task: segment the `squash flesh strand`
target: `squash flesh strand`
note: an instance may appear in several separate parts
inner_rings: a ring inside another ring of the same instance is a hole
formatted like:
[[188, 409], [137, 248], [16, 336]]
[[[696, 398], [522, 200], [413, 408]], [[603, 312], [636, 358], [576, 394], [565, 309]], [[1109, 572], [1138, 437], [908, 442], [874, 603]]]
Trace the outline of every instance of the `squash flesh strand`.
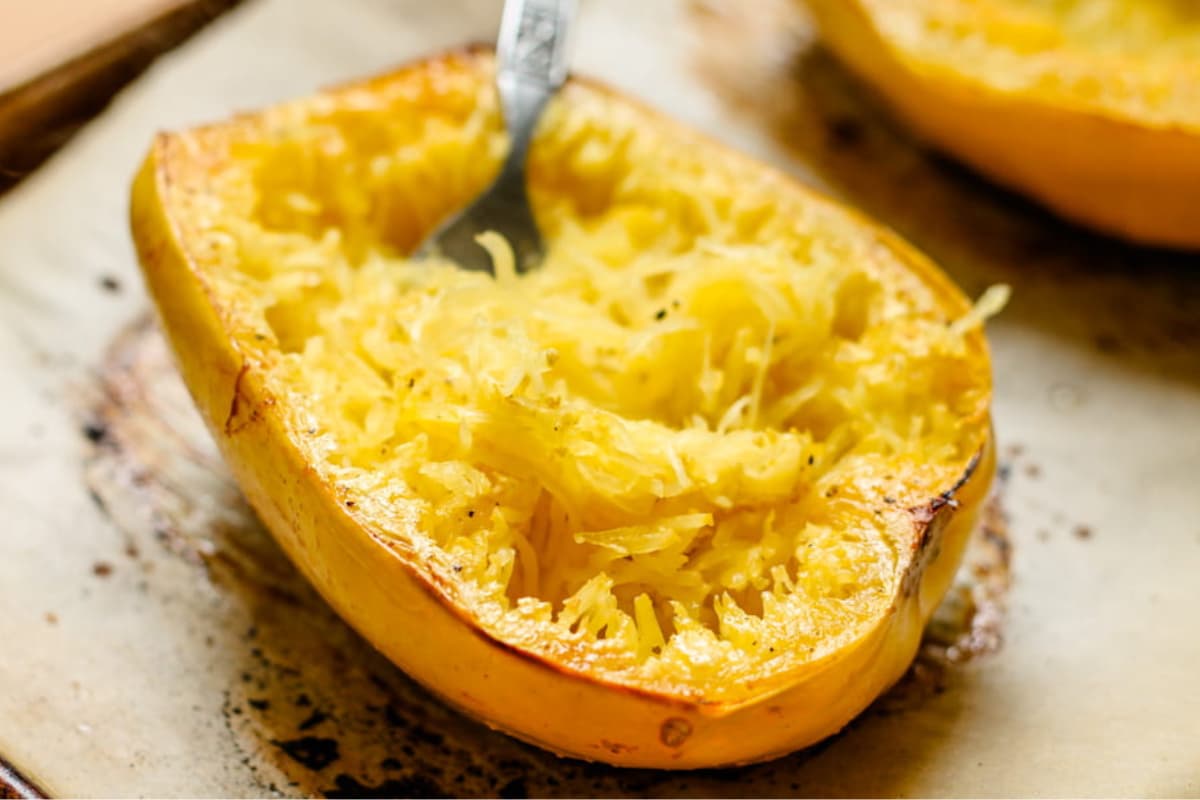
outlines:
[[240, 146], [239, 156], [255, 165], [256, 216], [221, 220], [222, 229], [239, 247], [238, 270], [217, 277], [223, 293], [241, 298], [271, 393], [283, 399], [297, 436], [323, 474], [364, 507], [398, 501], [415, 506], [443, 568], [469, 588], [475, 605], [592, 644], [647, 679], [664, 674], [716, 681], [782, 656], [805, 661], [837, 648], [890, 603], [907, 560], [908, 509], [955, 482], [986, 419], [989, 378], [972, 317], [958, 329], [935, 293], [886, 252], [844, 227], [819, 241], [810, 230], [827, 222], [802, 205], [777, 207], [772, 185], [746, 186], [602, 109], [568, 115], [556, 106], [533, 152], [534, 200], [552, 245], [543, 268], [523, 276], [470, 274], [445, 263], [408, 261], [401, 254], [446, 210], [481, 186], [503, 151], [503, 137], [489, 93], [474, 84], [454, 88], [420, 124], [395, 110], [339, 111], [295, 121], [282, 141]]

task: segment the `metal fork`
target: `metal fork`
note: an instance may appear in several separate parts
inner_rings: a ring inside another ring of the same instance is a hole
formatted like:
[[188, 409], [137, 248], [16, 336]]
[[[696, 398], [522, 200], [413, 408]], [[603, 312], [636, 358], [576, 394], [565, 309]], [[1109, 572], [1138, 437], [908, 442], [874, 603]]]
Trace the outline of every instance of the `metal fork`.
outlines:
[[491, 230], [502, 234], [513, 247], [518, 273], [534, 268], [545, 254], [544, 243], [531, 209], [527, 193], [525, 165], [532, 135], [546, 103], [561, 86], [567, 75], [566, 41], [568, 28], [576, 9], [576, 0], [505, 0], [497, 47], [497, 87], [511, 148], [494, 183], [462, 211], [442, 223], [417, 249], [417, 257], [437, 255], [449, 258], [464, 269], [493, 272], [490, 256], [474, 239], [478, 234]]

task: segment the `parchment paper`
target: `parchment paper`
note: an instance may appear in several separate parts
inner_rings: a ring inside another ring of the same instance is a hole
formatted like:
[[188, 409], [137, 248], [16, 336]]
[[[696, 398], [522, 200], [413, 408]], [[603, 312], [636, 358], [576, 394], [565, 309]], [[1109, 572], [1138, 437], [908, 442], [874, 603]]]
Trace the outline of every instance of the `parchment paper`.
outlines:
[[1010, 308], [991, 327], [997, 384], [995, 417], [1007, 474], [1002, 503], [1010, 518], [1013, 582], [999, 650], [965, 665], [915, 675], [841, 735], [815, 749], [760, 767], [683, 775], [620, 771], [558, 760], [448, 712], [370, 650], [319, 603], [247, 513], [188, 406], [146, 312], [124, 218], [129, 180], [154, 130], [213, 119], [368, 73], [445, 46], [493, 37], [499, 3], [488, 0], [257, 0], [238, 9], [155, 67], [54, 160], [0, 203], [0, 753], [52, 793], [85, 796], [352, 793], [434, 794], [1193, 795], [1200, 790], [1200, 257], [1140, 250], [1078, 232], [937, 158], [924, 154], [810, 38], [800, 12], [783, 2], [590, 0], [579, 25], [574, 65], [862, 207], [927, 250], [972, 294], [1000, 280], [1016, 289]]

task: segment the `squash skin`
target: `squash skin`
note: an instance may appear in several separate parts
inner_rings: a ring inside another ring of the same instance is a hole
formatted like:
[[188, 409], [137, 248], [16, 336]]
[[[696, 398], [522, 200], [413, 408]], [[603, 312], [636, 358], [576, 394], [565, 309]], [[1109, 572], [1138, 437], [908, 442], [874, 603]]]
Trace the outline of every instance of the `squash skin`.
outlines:
[[1071, 105], [996, 87], [985, 80], [914, 59], [885, 37], [864, 0], [804, 0], [815, 20], [823, 41], [848, 67], [875, 90], [898, 117], [924, 139], [1003, 186], [1028, 195], [1067, 220], [1137, 243], [1184, 249], [1200, 249], [1200, 131], [1181, 124], [1143, 122], [1130, 115], [1106, 111], [1080, 103]]
[[[441, 578], [422, 566], [420, 552], [382, 541], [305, 459], [255, 364], [230, 333], [231, 320], [205, 284], [205, 262], [215, 256], [188, 238], [186, 220], [179, 219], [179, 175], [209, 168], [186, 136], [160, 134], [134, 182], [130, 221], [144, 275], [187, 386], [245, 495], [294, 564], [348, 623], [408, 674], [453, 705], [496, 728], [558, 754], [625, 766], [681, 769], [741, 764], [769, 759], [816, 742], [840, 730], [903, 674], [916, 652], [925, 622], [950, 584], [992, 479], [995, 458], [989, 432], [958, 485], [912, 511], [914, 551], [891, 607], [857, 641], [784, 677], [772, 677], [770, 689], [738, 702], [706, 702], [615, 684], [581, 669], [559, 664], [495, 638], [453, 602]], [[940, 293], [957, 297], [957, 291], [933, 264], [896, 237], [861, 220], [862, 226]], [[448, 59], [475, 59], [473, 52], [431, 59], [376, 81], [403, 80], [406, 71], [436, 68]], [[251, 116], [206, 131], [211, 136], [255, 126]], [[713, 144], [715, 158], [743, 159]], [[646, 111], [647, 125], [674, 124]], [[785, 191], [808, 192], [787, 178]], [[337, 102], [336, 92], [323, 96], [322, 102]], [[746, 159], [747, 168], [765, 169]]]

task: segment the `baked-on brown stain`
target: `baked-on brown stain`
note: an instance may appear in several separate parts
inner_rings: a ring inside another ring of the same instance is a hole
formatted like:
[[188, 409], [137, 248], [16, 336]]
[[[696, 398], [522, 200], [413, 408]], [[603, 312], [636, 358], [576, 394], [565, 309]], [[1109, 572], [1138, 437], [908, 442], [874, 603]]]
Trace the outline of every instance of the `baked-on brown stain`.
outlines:
[[306, 736], [293, 739], [271, 742], [289, 757], [303, 766], [313, 771], [319, 771], [339, 759], [339, 742], [335, 739], [310, 736]]

